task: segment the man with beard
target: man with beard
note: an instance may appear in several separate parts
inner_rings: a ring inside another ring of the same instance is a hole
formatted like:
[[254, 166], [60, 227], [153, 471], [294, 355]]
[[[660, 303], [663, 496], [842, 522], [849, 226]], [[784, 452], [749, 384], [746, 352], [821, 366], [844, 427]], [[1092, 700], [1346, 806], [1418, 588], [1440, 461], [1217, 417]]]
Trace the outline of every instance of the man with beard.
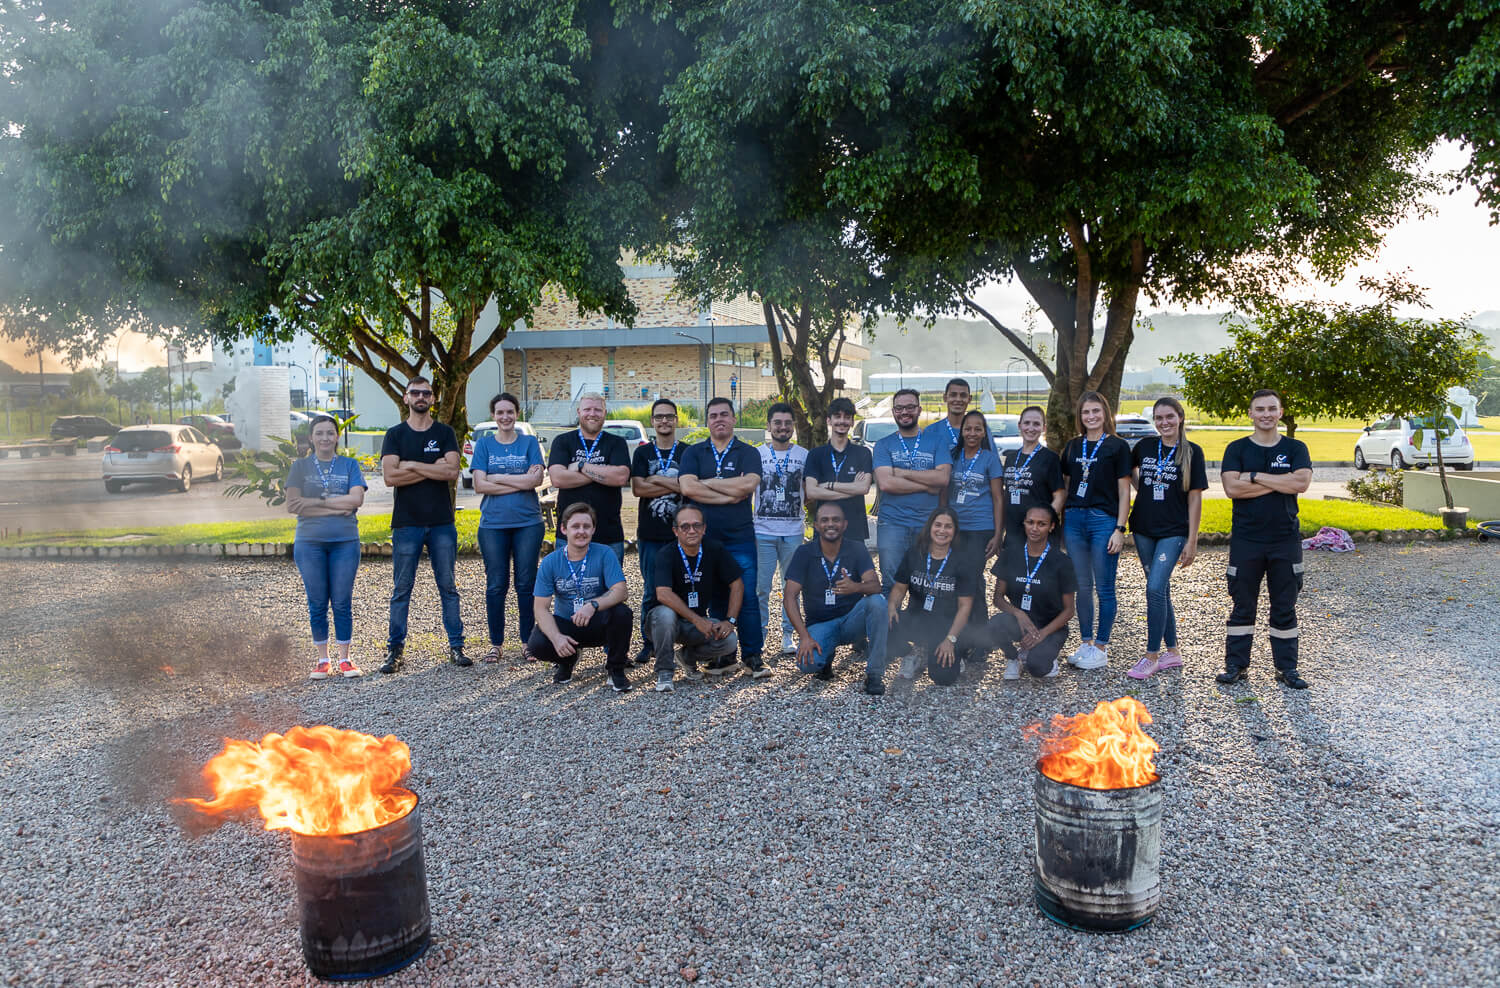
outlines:
[[[654, 599], [659, 600], [647, 620], [656, 657], [656, 692], [673, 691], [674, 655], [680, 646], [684, 678], [695, 683], [705, 677], [698, 663], [706, 660], [714, 670], [733, 669], [733, 655], [738, 647], [735, 625], [744, 597], [744, 586], [738, 566], [718, 542], [704, 540], [705, 526], [702, 509], [692, 503], [680, 506], [672, 523], [678, 540], [660, 549], [653, 568], [658, 586], [650, 588]], [[709, 618], [708, 610], [710, 587], [728, 587], [728, 601], [724, 619]], [[729, 657], [728, 665], [715, 665], [715, 660]]]
[[[564, 511], [574, 503], [586, 503], [594, 509], [598, 525], [592, 541], [608, 546], [623, 565], [625, 546], [621, 516], [622, 490], [631, 480], [631, 456], [624, 438], [602, 431], [605, 414], [605, 400], [601, 394], [586, 391], [578, 399], [578, 429], [558, 436], [551, 444], [548, 461], [549, 481], [558, 492], [556, 509], [560, 520]], [[563, 541], [559, 524], [558, 542]]]
[[473, 664], [463, 651], [463, 629], [454, 577], [457, 539], [450, 485], [458, 479], [460, 466], [459, 448], [454, 430], [430, 416], [435, 394], [430, 382], [420, 375], [409, 380], [403, 399], [409, 411], [406, 420], [385, 432], [381, 453], [382, 479], [394, 492], [391, 536], [393, 551], [393, 590], [390, 599], [388, 641], [381, 672], [389, 675], [398, 671], [403, 661], [410, 594], [414, 584], [416, 569], [425, 545], [440, 596], [443, 626], [449, 640], [449, 660], [462, 668]]
[[830, 438], [829, 443], [811, 450], [807, 459], [805, 489], [807, 499], [815, 505], [825, 501], [834, 501], [844, 509], [847, 523], [845, 538], [864, 543], [868, 538], [868, 521], [865, 500], [873, 481], [873, 463], [870, 450], [862, 444], [850, 442], [849, 433], [855, 420], [856, 408], [850, 399], [840, 396], [829, 403], [827, 416]]
[[653, 653], [653, 646], [649, 628], [649, 615], [656, 603], [654, 571], [657, 555], [673, 541], [672, 519], [681, 503], [679, 476], [682, 457], [687, 448], [677, 440], [678, 409], [674, 402], [664, 398], [656, 400], [651, 407], [651, 422], [655, 435], [654, 443], [639, 447], [634, 452], [631, 470], [631, 490], [639, 499], [637, 536], [638, 542], [638, 560], [643, 583], [641, 622], [642, 646], [631, 662], [635, 665], [643, 665]]
[[788, 569], [783, 609], [793, 624], [798, 640], [797, 667], [825, 681], [832, 679], [832, 662], [837, 646], [867, 641], [865, 693], [878, 696], [884, 694], [883, 675], [887, 661], [888, 609], [873, 562], [863, 543], [845, 540], [846, 521], [841, 506], [826, 501], [819, 505], [815, 521], [818, 538], [799, 546]]
[[951, 461], [944, 451], [950, 448], [944, 432], [920, 432], [918, 425], [921, 410], [920, 395], [915, 389], [902, 389], [894, 395], [892, 410], [897, 431], [879, 440], [873, 451], [875, 482], [881, 493], [876, 536], [883, 590], [888, 593], [894, 581], [894, 576], [911, 545], [915, 543], [932, 511], [939, 506], [939, 493], [947, 487], [951, 470]]
[[[784, 591], [787, 566], [793, 553], [803, 542], [805, 523], [803, 480], [808, 453], [804, 448], [792, 442], [794, 427], [791, 405], [778, 401], [768, 408], [767, 419], [770, 441], [760, 446], [761, 478], [756, 499], [754, 523], [758, 553], [757, 598], [761, 613], [768, 616], [764, 623], [767, 631], [770, 626], [769, 597], [776, 569], [780, 566]], [[782, 613], [782, 653], [795, 652], [792, 625]]]

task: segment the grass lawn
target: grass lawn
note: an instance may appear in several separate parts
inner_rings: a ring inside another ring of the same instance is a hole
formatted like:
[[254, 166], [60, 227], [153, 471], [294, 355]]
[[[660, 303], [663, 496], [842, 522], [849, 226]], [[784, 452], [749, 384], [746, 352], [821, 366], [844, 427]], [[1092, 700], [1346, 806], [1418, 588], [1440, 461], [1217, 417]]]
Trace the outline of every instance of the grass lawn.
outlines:
[[[1352, 462], [1354, 444], [1358, 436], [1354, 434], [1299, 431], [1295, 437], [1307, 445], [1313, 462]], [[1188, 437], [1203, 448], [1205, 456], [1209, 461], [1219, 461], [1227, 444], [1240, 437], [1239, 433], [1217, 431], [1195, 430], [1189, 428]], [[1475, 449], [1476, 458], [1481, 461], [1500, 460], [1500, 433], [1489, 433], [1474, 431], [1467, 433]]]

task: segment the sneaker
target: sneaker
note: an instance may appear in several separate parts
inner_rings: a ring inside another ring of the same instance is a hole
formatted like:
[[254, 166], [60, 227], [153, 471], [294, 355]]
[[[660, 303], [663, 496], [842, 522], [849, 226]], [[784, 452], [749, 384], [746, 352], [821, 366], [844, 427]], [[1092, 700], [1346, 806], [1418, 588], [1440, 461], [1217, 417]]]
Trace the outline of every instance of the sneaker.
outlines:
[[632, 687], [624, 671], [618, 669], [609, 671], [608, 676], [612, 690], [617, 693], [622, 693], [630, 691]]
[[648, 643], [643, 645], [631, 659], [629, 664], [634, 667], [638, 667], [646, 665], [652, 657], [652, 646]]
[[816, 678], [824, 682], [831, 681], [833, 677], [833, 673], [832, 662], [830, 661], [816, 668], [813, 674]]
[[1080, 657], [1075, 651], [1074, 657], [1070, 660], [1074, 666], [1082, 670], [1091, 670], [1105, 667], [1108, 663], [1108, 655], [1104, 649], [1094, 645], [1085, 646], [1087, 652]]
[[1215, 677], [1217, 683], [1228, 685], [1246, 679], [1248, 675], [1248, 670], [1244, 668], [1226, 668], [1226, 670]]
[[1160, 653], [1157, 663], [1157, 670], [1162, 671], [1175, 668], [1181, 668], [1183, 664], [1183, 657], [1174, 649], [1167, 649]]
[[310, 679], [315, 680], [322, 680], [328, 678], [330, 673], [330, 660], [327, 658], [319, 658], [316, 663], [314, 669], [310, 675]]
[[739, 664], [733, 655], [727, 655], [711, 660], [704, 671], [710, 677], [727, 676], [733, 673]]
[[576, 658], [571, 657], [560, 659], [557, 664], [553, 679], [554, 684], [561, 685], [572, 682], [574, 667], [576, 663]]
[[1019, 658], [1010, 658], [1007, 662], [1003, 677], [1004, 680], [1011, 681], [1019, 680], [1021, 667], [1021, 662]]
[[393, 647], [388, 646], [384, 654], [384, 661], [379, 670], [383, 674], [392, 674], [398, 672], [403, 663], [404, 650], [401, 646]]
[[1301, 677], [1296, 668], [1278, 671], [1275, 676], [1276, 680], [1290, 688], [1300, 690], [1310, 688], [1310, 683]]
[[1159, 659], [1146, 655], [1141, 658], [1132, 668], [1127, 671], [1127, 676], [1139, 680], [1145, 680], [1159, 671], [1160, 666]]
[[688, 657], [679, 649], [678, 658], [678, 663], [682, 670], [683, 679], [692, 682], [700, 682], [704, 680], [704, 673], [698, 666], [696, 659]]
[[864, 692], [869, 695], [874, 696], [879, 696], [884, 695], [886, 691], [881, 678], [873, 676], [867, 676], [864, 685]]
[[462, 646], [450, 647], [449, 652], [449, 659], [452, 664], [459, 667], [470, 667], [474, 663], [464, 653]]
[[1060, 666], [1059, 662], [1055, 657], [1051, 670], [1042, 678], [1057, 678], [1060, 674]]
[[657, 673], [655, 687], [655, 691], [660, 693], [671, 692], [674, 690], [673, 676], [673, 670], [665, 669]]
[[789, 636], [784, 636], [781, 651], [782, 655], [795, 654], [797, 650], [797, 645], [794, 639]]
[[922, 659], [921, 655], [914, 651], [901, 658], [900, 678], [911, 680], [915, 679]]
[[1084, 661], [1086, 661], [1092, 646], [1084, 642], [1065, 660], [1070, 664], [1081, 668]]
[[772, 676], [772, 671], [764, 662], [761, 656], [757, 655], [748, 658], [742, 662], [746, 669], [750, 672], [752, 679], [764, 679]]
[[492, 645], [488, 651], [482, 657], [484, 662], [492, 664], [500, 661], [502, 657], [502, 651], [500, 645]]
[[347, 678], [356, 678], [360, 677], [364, 674], [351, 659], [343, 658], [337, 664], [337, 670], [340, 676]]

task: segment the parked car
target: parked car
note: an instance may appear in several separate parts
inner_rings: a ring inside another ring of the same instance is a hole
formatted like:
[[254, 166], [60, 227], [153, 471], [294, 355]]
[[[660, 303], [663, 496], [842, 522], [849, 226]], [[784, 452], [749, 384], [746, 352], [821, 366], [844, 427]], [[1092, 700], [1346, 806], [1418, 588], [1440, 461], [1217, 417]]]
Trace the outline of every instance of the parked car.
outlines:
[[1159, 435], [1153, 421], [1143, 416], [1133, 415], [1121, 415], [1116, 418], [1116, 435], [1127, 443], [1132, 449], [1141, 439], [1154, 438]]
[[860, 443], [872, 449], [879, 440], [897, 431], [897, 427], [893, 418], [881, 418], [859, 419], [853, 425], [849, 434], [851, 441]]
[[209, 414], [194, 414], [180, 417], [176, 423], [192, 426], [211, 439], [235, 436], [235, 430], [232, 423], [220, 416]]
[[102, 473], [105, 489], [111, 493], [119, 493], [127, 483], [146, 482], [168, 482], [184, 493], [189, 490], [196, 477], [219, 481], [223, 478], [224, 464], [222, 451], [197, 429], [190, 426], [168, 423], [126, 427], [118, 431], [109, 439], [104, 451]]
[[306, 413], [294, 410], [290, 412], [289, 421], [289, 426], [291, 434], [295, 435], [299, 429], [307, 429], [310, 425], [313, 416]]
[[632, 420], [605, 420], [601, 430], [625, 439], [632, 455], [635, 449], [653, 442], [651, 436], [644, 425], [638, 421]]
[[991, 434], [994, 450], [997, 456], [1001, 456], [1006, 451], [1020, 449], [1023, 443], [1019, 430], [1019, 415], [1003, 414], [986, 414], [985, 418]]
[[111, 435], [120, 430], [121, 427], [100, 416], [86, 415], [59, 416], [51, 425], [51, 439], [61, 439]]
[[[471, 462], [471, 456], [478, 439], [485, 435], [494, 433], [498, 426], [492, 421], [486, 421], [471, 426], [470, 433], [464, 442], [461, 453], [461, 485], [467, 489], [472, 489], [473, 485]], [[537, 434], [530, 423], [517, 421], [514, 428], [519, 433], [535, 437]], [[539, 439], [544, 459], [546, 454], [546, 445]]]
[[[1366, 471], [1371, 465], [1387, 463], [1394, 469], [1403, 469], [1410, 466], [1423, 467], [1436, 462], [1436, 451], [1431, 418], [1391, 416], [1366, 426], [1354, 449], [1354, 464], [1357, 469]], [[1459, 470], [1474, 469], [1475, 455], [1471, 441], [1452, 415], [1445, 415], [1444, 429], [1452, 432], [1443, 442], [1441, 448], [1444, 464]], [[1421, 443], [1413, 441], [1420, 430]]]

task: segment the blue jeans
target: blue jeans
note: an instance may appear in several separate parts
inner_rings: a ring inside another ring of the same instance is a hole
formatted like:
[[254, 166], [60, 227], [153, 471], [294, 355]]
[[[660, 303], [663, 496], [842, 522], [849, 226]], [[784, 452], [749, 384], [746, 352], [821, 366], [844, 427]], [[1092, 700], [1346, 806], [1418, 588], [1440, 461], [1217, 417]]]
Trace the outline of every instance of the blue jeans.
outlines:
[[1158, 653], [1163, 643], [1171, 649], [1177, 646], [1177, 631], [1174, 611], [1171, 599], [1170, 584], [1174, 569], [1185, 546], [1186, 536], [1165, 537], [1156, 539], [1133, 532], [1133, 541], [1147, 578], [1147, 617], [1148, 653]]
[[352, 592], [361, 552], [360, 541], [352, 539], [338, 542], [294, 541], [293, 558], [305, 585], [312, 636], [315, 644], [325, 644], [329, 639], [328, 608], [332, 604], [336, 642], [342, 645], [352, 640]]
[[513, 570], [519, 616], [518, 625], [520, 642], [528, 642], [534, 622], [533, 594], [545, 526], [538, 522], [532, 525], [513, 528], [478, 528], [477, 539], [486, 571], [486, 609], [490, 644], [498, 647], [504, 645], [506, 600]]
[[[795, 551], [803, 542], [801, 534], [782, 536], [757, 535], [757, 584], [755, 588], [761, 612], [765, 617], [764, 626], [767, 631], [772, 623], [769, 598], [774, 576], [779, 564], [784, 591], [787, 568]], [[783, 608], [781, 614], [782, 641], [784, 645], [793, 641], [794, 629]]]
[[[753, 541], [723, 542], [724, 547], [742, 571], [742, 579], [745, 589], [743, 602], [738, 616], [737, 629], [743, 660], [762, 655], [764, 644], [764, 627], [757, 598], [754, 589], [758, 583], [757, 554], [757, 544]], [[710, 614], [721, 618], [727, 614], [728, 586], [714, 592], [710, 602]]]
[[[1116, 578], [1119, 556], [1107, 552], [1107, 542], [1116, 529], [1116, 517], [1098, 508], [1070, 508], [1064, 516], [1064, 541], [1075, 571], [1077, 582], [1076, 606], [1081, 638], [1084, 642], [1095, 641], [1101, 645], [1107, 645], [1117, 611]], [[1094, 594], [1098, 592], [1098, 632], [1094, 632], [1095, 605]]]
[[674, 543], [639, 540], [637, 544], [638, 562], [643, 584], [642, 605], [640, 610], [642, 642], [649, 647], [653, 644], [650, 628], [650, 613], [657, 602], [655, 594], [655, 568], [656, 558], [661, 549]]
[[887, 640], [889, 629], [889, 620], [886, 597], [881, 593], [863, 597], [853, 609], [841, 618], [808, 626], [809, 636], [818, 644], [821, 654], [815, 661], [816, 665], [802, 671], [811, 672], [832, 662], [836, 648], [840, 645], [851, 645], [861, 640], [867, 640], [866, 663], [867, 678], [881, 678], [887, 665]]
[[877, 519], [876, 539], [878, 560], [881, 575], [883, 592], [888, 595], [894, 582], [894, 576], [910, 547], [916, 543], [921, 534], [923, 525], [911, 527], [887, 523], [884, 519]]
[[416, 570], [425, 544], [441, 601], [442, 621], [451, 649], [463, 646], [463, 630], [459, 607], [459, 598], [454, 579], [457, 540], [455, 525], [448, 524], [439, 526], [405, 526], [392, 529], [393, 563], [393, 589], [390, 601], [388, 646], [393, 649], [403, 648], [406, 639], [409, 598], [415, 581]]

